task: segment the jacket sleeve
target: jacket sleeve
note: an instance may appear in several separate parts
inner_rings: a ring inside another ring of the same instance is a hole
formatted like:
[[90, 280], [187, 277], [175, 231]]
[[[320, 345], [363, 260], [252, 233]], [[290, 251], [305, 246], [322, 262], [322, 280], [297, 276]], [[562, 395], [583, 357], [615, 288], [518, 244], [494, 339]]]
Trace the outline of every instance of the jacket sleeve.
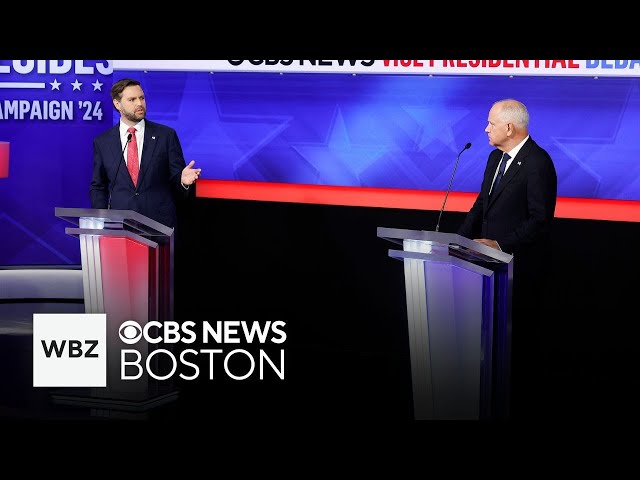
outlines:
[[191, 185], [187, 190], [182, 186], [181, 179], [182, 172], [186, 165], [183, 152], [179, 138], [176, 131], [174, 129], [170, 129], [168, 150], [169, 156], [170, 182], [174, 191], [179, 198], [189, 196], [191, 190], [194, 190]]
[[512, 252], [523, 246], [534, 244], [542, 237], [549, 234], [552, 221], [554, 217], [557, 193], [557, 175], [552, 161], [549, 155], [545, 152], [540, 161], [527, 177], [527, 205], [528, 217], [511, 231], [505, 238], [497, 240], [504, 251]]
[[105, 169], [103, 156], [98, 143], [94, 138], [93, 145], [93, 168], [90, 186], [90, 196], [91, 208], [98, 209], [106, 209], [108, 205], [108, 193], [109, 183], [107, 174]]

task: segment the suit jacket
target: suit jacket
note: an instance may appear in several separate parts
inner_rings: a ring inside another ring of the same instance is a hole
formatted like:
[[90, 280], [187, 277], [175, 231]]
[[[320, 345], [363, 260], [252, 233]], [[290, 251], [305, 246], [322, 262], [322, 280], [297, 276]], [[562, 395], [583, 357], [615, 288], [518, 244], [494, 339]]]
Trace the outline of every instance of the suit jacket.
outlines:
[[109, 191], [111, 188], [111, 209], [133, 210], [170, 227], [176, 227], [176, 201], [190, 193], [181, 184], [181, 172], [186, 166], [180, 142], [175, 129], [145, 119], [144, 144], [137, 187], [134, 186], [126, 166], [124, 159], [118, 125], [97, 136], [93, 143], [93, 171], [90, 190], [91, 208], [107, 209], [109, 199]]
[[550, 251], [550, 229], [555, 211], [557, 192], [557, 177], [555, 167], [549, 154], [529, 137], [514, 159], [490, 199], [489, 193], [495, 172], [502, 156], [502, 150], [494, 149], [489, 156], [480, 191], [476, 200], [458, 231], [459, 234], [468, 238], [484, 238], [496, 240], [503, 251], [514, 255], [514, 269], [518, 268], [522, 271], [525, 262], [531, 267], [536, 268], [537, 262], [545, 263], [545, 257]]

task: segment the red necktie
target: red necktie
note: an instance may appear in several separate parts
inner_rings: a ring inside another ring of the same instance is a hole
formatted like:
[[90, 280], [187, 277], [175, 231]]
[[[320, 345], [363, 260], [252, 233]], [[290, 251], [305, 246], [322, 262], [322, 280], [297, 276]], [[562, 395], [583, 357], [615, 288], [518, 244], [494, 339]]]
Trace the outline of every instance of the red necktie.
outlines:
[[134, 185], [137, 186], [137, 182], [138, 178], [139, 170], [138, 149], [136, 137], [136, 130], [134, 127], [130, 127], [128, 131], [131, 135], [131, 139], [128, 145], [127, 156], [127, 168], [129, 172]]

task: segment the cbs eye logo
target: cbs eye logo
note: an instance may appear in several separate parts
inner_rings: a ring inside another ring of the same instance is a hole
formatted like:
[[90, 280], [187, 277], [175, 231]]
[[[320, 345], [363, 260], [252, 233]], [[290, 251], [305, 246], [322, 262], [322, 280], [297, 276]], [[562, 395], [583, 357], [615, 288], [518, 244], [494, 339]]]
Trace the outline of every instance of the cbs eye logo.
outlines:
[[122, 323], [119, 329], [119, 335], [122, 342], [129, 345], [135, 344], [139, 341], [143, 334], [142, 330], [138, 323], [132, 320], [129, 320]]

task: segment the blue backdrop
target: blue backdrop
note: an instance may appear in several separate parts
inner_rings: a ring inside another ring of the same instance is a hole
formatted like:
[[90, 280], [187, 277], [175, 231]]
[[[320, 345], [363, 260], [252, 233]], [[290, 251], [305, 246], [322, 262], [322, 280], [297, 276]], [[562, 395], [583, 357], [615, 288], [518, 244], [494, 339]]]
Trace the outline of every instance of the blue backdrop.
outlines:
[[118, 77], [125, 73], [143, 81], [148, 103], [149, 117], [177, 128], [187, 157], [203, 168], [203, 178], [216, 179], [429, 190], [446, 190], [457, 152], [470, 140], [473, 148], [461, 158], [454, 184], [453, 191], [478, 192], [490, 147], [484, 130], [492, 102], [509, 96], [527, 104], [531, 116], [530, 135], [552, 155], [559, 175], [559, 196], [610, 199], [640, 200], [640, 138], [636, 133], [640, 118], [640, 80], [632, 78], [465, 76], [438, 77], [385, 75], [235, 73], [115, 72]]
[[[0, 265], [80, 264], [78, 240], [65, 234], [64, 228], [71, 225], [55, 217], [55, 207], [90, 207], [89, 190], [92, 162], [92, 138], [113, 124], [113, 109], [109, 92], [112, 82], [112, 76], [104, 61], [22, 61], [0, 60], [0, 141], [9, 142], [9, 166], [8, 177], [0, 178], [0, 234], [2, 241], [0, 251]], [[21, 62], [16, 69], [13, 62]]]
[[[46, 88], [26, 94], [24, 89], [0, 88], [0, 141], [11, 142], [9, 177], [0, 179], [0, 229], [4, 243], [0, 251], [0, 265], [79, 263], [77, 240], [64, 234], [64, 222], [54, 217], [54, 207], [88, 207], [92, 138], [115, 122], [108, 91], [112, 81], [128, 76], [141, 80], [147, 98], [148, 118], [174, 127], [180, 136], [187, 161], [194, 159], [203, 170], [203, 178], [211, 179], [428, 190], [446, 190], [457, 153], [469, 142], [474, 146], [461, 157], [452, 190], [477, 193], [490, 149], [485, 132], [489, 108], [494, 101], [511, 96], [525, 102], [531, 113], [530, 135], [552, 155], [559, 175], [559, 197], [640, 200], [640, 141], [636, 131], [640, 121], [640, 79], [622, 78], [495, 76], [456, 76], [241, 73], [131, 71], [79, 76], [73, 71], [63, 75], [37, 74], [39, 81], [45, 81]], [[27, 97], [41, 101], [51, 99], [72, 101], [75, 115], [72, 120], [14, 119], [7, 110], [6, 102]], [[82, 119], [88, 109], [78, 102], [89, 102], [93, 114], [98, 101], [102, 102], [102, 118]], [[63, 82], [60, 91], [52, 89], [53, 81]], [[80, 90], [73, 89], [72, 81], [84, 82]], [[94, 92], [96, 79], [106, 84]]]

